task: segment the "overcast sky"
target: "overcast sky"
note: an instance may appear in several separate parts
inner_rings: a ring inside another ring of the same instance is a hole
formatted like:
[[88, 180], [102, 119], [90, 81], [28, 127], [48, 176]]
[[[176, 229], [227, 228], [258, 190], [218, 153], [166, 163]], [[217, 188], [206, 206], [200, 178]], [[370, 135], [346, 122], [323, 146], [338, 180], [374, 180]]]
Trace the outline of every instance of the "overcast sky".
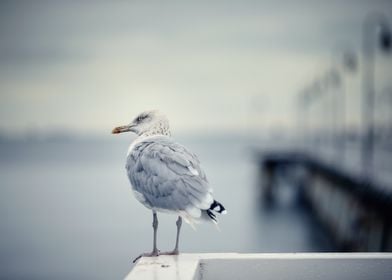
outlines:
[[[392, 1], [271, 1], [99, 1], [0, 1], [0, 129], [10, 132], [35, 129], [44, 130], [61, 129], [99, 133], [106, 132], [116, 125], [127, 123], [139, 112], [148, 109], [158, 109], [168, 115], [175, 131], [206, 130], [212, 131], [264, 127], [289, 127], [293, 122], [293, 98], [301, 88], [328, 67], [334, 52], [341, 47], [360, 50], [362, 21], [370, 11], [385, 11], [391, 19]], [[382, 61], [391, 71], [390, 62]]]

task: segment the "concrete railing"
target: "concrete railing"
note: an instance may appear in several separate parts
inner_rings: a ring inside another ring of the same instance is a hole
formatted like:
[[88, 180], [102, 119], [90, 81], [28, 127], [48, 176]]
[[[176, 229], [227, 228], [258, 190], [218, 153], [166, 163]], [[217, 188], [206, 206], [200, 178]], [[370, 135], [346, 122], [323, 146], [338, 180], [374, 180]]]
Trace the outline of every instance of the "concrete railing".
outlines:
[[163, 256], [148, 258], [141, 258], [125, 279], [130, 280], [142, 279], [147, 280], [173, 279], [190, 280], [204, 280], [223, 279], [227, 280], [242, 279], [252, 280], [257, 279], [303, 280], [305, 279], [320, 280], [343, 279], [352, 280], [367, 279], [377, 280], [392, 279], [392, 253], [292, 253], [270, 254], [248, 254], [223, 253], [219, 254], [181, 254], [177, 256]]

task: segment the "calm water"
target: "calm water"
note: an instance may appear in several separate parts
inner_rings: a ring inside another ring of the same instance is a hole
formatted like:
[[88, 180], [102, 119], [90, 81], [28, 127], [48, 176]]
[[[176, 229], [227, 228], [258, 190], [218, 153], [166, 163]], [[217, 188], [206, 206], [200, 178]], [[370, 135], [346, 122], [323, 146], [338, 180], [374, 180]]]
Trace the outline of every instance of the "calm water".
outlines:
[[[125, 137], [115, 137], [104, 140], [93, 140], [3, 143], [0, 147], [0, 278], [9, 279], [122, 279], [132, 267], [132, 259], [141, 252], [150, 251], [152, 242], [151, 213], [134, 199], [124, 168], [125, 156], [129, 140]], [[215, 197], [225, 205], [230, 214], [220, 217], [220, 232], [211, 224], [201, 224], [195, 231], [186, 224], [183, 228], [180, 249], [186, 252], [283, 252], [332, 250], [305, 212], [291, 202], [289, 190], [281, 195], [280, 207], [272, 211], [265, 211], [261, 204], [258, 193], [258, 167], [250, 148], [254, 143], [243, 137], [221, 137], [198, 139], [186, 137], [177, 139], [199, 155], [210, 182], [214, 188]], [[175, 237], [175, 217], [163, 214], [159, 217], [158, 247], [162, 250], [173, 249]]]

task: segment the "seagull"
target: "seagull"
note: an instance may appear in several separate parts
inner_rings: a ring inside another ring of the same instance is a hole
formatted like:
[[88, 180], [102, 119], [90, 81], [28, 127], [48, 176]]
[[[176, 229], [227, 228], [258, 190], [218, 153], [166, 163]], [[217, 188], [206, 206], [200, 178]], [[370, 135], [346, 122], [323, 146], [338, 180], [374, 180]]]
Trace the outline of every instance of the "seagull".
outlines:
[[[134, 261], [135, 262], [142, 257], [150, 257], [162, 255], [178, 255], [180, 231], [183, 219], [194, 228], [195, 223], [202, 221], [210, 221], [217, 225], [216, 214], [226, 214], [227, 212], [224, 206], [213, 198], [213, 191], [209, 184], [205, 174], [196, 155], [174, 140], [171, 136], [168, 118], [158, 111], [145, 111], [138, 115], [130, 124], [117, 127], [112, 130], [113, 134], [132, 132], [138, 135], [129, 147], [126, 160], [126, 170], [136, 199], [153, 212], [153, 252], [140, 254]], [[176, 222], [177, 230], [176, 240], [174, 250], [167, 252], [160, 252], [157, 248], [157, 237], [158, 221], [157, 212], [177, 214], [178, 218]]]

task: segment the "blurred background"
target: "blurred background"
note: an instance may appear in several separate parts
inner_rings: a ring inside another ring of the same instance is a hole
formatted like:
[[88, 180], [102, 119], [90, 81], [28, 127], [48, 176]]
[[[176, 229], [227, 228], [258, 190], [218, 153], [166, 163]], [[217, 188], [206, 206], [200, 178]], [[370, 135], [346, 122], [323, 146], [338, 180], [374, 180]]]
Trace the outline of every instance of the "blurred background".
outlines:
[[[180, 249], [184, 252], [243, 252], [392, 251], [392, 141], [392, 75], [391, 30], [392, 3], [388, 1], [248, 1], [0, 1], [0, 279], [120, 279], [131, 270], [133, 257], [150, 250], [152, 241], [151, 213], [134, 199], [124, 168], [127, 147], [135, 137], [131, 135], [111, 136], [112, 127], [129, 123], [141, 111], [158, 108], [170, 118], [173, 137], [199, 156], [217, 198], [228, 210], [229, 214], [220, 218], [220, 232], [207, 223], [194, 230], [184, 226]], [[157, 244], [161, 250], [171, 249], [175, 240], [175, 216], [161, 215]]]

